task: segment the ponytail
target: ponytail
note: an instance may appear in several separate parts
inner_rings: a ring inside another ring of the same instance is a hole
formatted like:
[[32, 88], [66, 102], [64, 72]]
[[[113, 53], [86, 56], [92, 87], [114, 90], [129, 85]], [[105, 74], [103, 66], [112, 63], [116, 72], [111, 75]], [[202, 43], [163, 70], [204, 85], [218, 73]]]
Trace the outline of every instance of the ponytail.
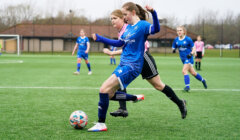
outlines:
[[135, 10], [136, 13], [138, 17], [142, 20], [147, 20], [147, 19], [149, 16], [147, 11], [145, 10], [139, 5], [132, 2], [128, 2], [126, 3], [121, 7], [124, 8], [129, 11], [131, 11]]

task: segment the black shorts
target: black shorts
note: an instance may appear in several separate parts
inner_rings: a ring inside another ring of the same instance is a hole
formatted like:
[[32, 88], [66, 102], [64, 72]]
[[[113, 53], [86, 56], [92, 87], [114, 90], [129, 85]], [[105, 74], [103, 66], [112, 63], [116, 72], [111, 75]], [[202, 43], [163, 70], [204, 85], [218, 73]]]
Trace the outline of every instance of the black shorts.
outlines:
[[194, 58], [198, 59], [202, 59], [202, 52], [196, 52], [197, 54], [198, 55]]
[[144, 61], [143, 68], [141, 74], [143, 79], [150, 79], [158, 75], [157, 67], [154, 59], [150, 54], [151, 53], [145, 52], [144, 55]]

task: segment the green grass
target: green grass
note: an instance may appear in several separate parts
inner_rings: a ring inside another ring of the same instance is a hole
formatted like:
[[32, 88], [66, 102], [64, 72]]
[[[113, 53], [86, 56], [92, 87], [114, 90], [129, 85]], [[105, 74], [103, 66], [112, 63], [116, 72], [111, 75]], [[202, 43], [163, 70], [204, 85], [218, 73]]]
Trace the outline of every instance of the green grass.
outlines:
[[[130, 115], [126, 118], [117, 118], [109, 116], [109, 112], [118, 108], [118, 102], [110, 101], [106, 124], [108, 127], [108, 132], [95, 133], [87, 132], [87, 128], [93, 126], [92, 122], [97, 121], [97, 106], [99, 98], [98, 89], [101, 85], [103, 81], [107, 79], [116, 67], [109, 65], [109, 57], [101, 55], [90, 55], [90, 60], [93, 72], [91, 76], [87, 75], [87, 68], [83, 62], [81, 69], [81, 73], [77, 76], [71, 74], [76, 70], [76, 57], [61, 55], [37, 55], [26, 55], [16, 56], [4, 55], [0, 56], [0, 139], [24, 139], [39, 139], [43, 140], [62, 139], [70, 140], [77, 139], [103, 139], [116, 140], [131, 139], [136, 140], [181, 139], [240, 139], [240, 113], [239, 109], [240, 105], [240, 58], [233, 58], [207, 57], [203, 59], [201, 75], [206, 78], [209, 88], [208, 90], [204, 90], [201, 83], [191, 76], [191, 91], [188, 93], [181, 92], [184, 86], [183, 77], [181, 72], [182, 66], [181, 62], [178, 57], [173, 57], [155, 56], [156, 61], [161, 78], [165, 83], [171, 86], [179, 97], [187, 100], [188, 114], [186, 119], [182, 120], [177, 106], [170, 101], [164, 94], [153, 89], [149, 83], [140, 77], [133, 81], [127, 89], [130, 94], [145, 93], [145, 100], [139, 103], [126, 103]], [[76, 110], [82, 110], [88, 114], [89, 122], [86, 129], [82, 130], [76, 130], [71, 127], [68, 121], [70, 114]], [[20, 59], [24, 63], [17, 63]]]

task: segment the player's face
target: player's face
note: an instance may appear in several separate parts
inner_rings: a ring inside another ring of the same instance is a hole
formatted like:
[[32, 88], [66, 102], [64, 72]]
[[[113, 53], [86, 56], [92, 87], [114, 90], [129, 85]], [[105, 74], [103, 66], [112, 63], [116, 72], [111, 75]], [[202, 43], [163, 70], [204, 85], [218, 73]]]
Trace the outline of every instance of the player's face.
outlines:
[[121, 9], [121, 10], [123, 14], [124, 18], [124, 22], [126, 22], [128, 24], [133, 24], [132, 20], [133, 14], [133, 13], [129, 11], [124, 8]]
[[183, 37], [184, 35], [184, 30], [181, 28], [177, 28], [177, 33], [179, 37]]
[[123, 19], [120, 18], [114, 15], [111, 15], [111, 22], [114, 28], [117, 28], [119, 30], [122, 28], [123, 24]]
[[85, 36], [84, 30], [83, 32], [81, 29], [80, 34], [80, 36], [83, 37]]
[[197, 38], [198, 41], [201, 41], [201, 37], [199, 35]]

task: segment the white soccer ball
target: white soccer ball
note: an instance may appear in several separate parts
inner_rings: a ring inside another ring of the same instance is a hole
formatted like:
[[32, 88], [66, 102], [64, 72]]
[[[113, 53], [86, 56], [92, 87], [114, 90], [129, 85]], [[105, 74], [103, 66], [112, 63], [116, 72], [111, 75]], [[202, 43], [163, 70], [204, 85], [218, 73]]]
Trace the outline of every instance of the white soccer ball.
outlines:
[[70, 116], [69, 121], [72, 127], [74, 127], [76, 129], [82, 129], [86, 126], [88, 122], [88, 118], [85, 112], [84, 112], [80, 110], [76, 110], [78, 111], [74, 111]]

